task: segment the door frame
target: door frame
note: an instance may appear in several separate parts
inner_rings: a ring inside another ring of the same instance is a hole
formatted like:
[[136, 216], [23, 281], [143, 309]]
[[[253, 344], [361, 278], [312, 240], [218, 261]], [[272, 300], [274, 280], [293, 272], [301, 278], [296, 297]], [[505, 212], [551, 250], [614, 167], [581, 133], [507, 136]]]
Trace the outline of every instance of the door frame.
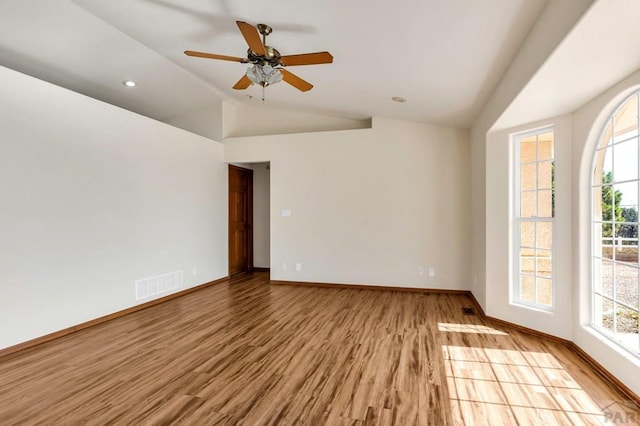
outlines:
[[246, 213], [248, 229], [246, 233], [247, 257], [244, 271], [237, 273], [249, 272], [253, 270], [253, 170], [229, 164], [228, 173], [228, 257], [228, 276], [231, 276], [232, 243], [231, 236], [231, 216], [230, 212], [231, 206], [230, 200], [231, 190], [231, 171], [234, 170], [240, 171], [247, 176], [247, 198], [246, 209], [248, 210]]

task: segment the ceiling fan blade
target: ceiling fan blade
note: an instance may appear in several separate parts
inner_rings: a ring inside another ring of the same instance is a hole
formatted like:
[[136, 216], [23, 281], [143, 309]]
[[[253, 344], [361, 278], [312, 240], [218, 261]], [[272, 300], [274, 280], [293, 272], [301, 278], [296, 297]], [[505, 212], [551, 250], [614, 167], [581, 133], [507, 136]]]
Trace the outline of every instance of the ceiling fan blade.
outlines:
[[250, 24], [246, 22], [240, 21], [236, 21], [237, 24], [251, 51], [259, 55], [266, 55], [266, 52], [264, 46], [257, 28]]
[[333, 62], [333, 57], [330, 53], [325, 51], [326, 52], [319, 52], [302, 54], [292, 55], [286, 55], [281, 58], [281, 63], [285, 66], [290, 66], [309, 65], [331, 63]]
[[233, 89], [239, 90], [243, 90], [248, 88], [252, 83], [250, 79], [245, 75], [233, 86]]
[[216, 59], [229, 61], [242, 62], [246, 62], [246, 59], [238, 57], [228, 56], [202, 52], [192, 51], [187, 50], [183, 53], [188, 56], [198, 57], [212, 59]]
[[300, 90], [300, 91], [305, 92], [311, 90], [313, 87], [313, 85], [290, 72], [284, 69], [280, 69], [284, 81]]

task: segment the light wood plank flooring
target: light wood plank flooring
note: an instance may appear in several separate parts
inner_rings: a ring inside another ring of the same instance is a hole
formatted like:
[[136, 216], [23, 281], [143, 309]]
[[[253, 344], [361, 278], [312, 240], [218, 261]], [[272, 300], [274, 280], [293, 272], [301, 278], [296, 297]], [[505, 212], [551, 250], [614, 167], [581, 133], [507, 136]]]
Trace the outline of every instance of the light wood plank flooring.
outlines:
[[562, 344], [543, 340], [463, 314], [462, 307], [472, 305], [467, 296], [353, 289], [337, 289], [269, 285], [267, 273], [257, 273], [232, 280], [0, 359], [0, 424], [97, 424], [244, 424], [248, 425], [279, 424], [337, 425], [348, 424], [446, 425], [451, 424], [617, 424], [636, 424], [640, 413]]

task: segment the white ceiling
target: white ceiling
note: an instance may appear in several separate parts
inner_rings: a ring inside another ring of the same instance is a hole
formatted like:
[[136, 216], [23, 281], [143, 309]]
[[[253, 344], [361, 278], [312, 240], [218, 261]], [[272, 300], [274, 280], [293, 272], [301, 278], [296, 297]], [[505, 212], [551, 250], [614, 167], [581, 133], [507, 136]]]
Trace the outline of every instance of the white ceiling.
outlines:
[[[236, 20], [270, 24], [275, 30], [267, 41], [284, 55], [327, 50], [334, 55], [334, 64], [288, 68], [316, 86], [305, 94], [282, 82], [266, 89], [267, 106], [355, 118], [378, 116], [405, 119], [457, 127], [469, 127], [495, 87], [538, 16], [547, 0], [406, 0], [401, 3], [384, 0], [355, 1], [270, 0], [0, 0], [0, 64], [125, 108], [163, 121], [227, 100], [252, 103], [260, 102], [261, 88], [255, 86], [241, 92], [230, 89], [247, 68], [244, 64], [187, 57], [182, 52], [187, 49], [244, 57], [247, 47], [235, 24]], [[121, 82], [131, 78], [140, 84], [134, 89], [126, 89]], [[401, 105], [390, 101], [392, 96], [404, 96], [409, 101]]]

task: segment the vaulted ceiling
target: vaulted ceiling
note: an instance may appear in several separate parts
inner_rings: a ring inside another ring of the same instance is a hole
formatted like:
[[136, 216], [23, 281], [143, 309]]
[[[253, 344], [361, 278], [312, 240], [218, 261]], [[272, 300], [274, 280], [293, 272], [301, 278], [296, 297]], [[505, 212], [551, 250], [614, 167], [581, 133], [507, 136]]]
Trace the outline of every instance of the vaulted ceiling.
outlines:
[[[267, 41], [284, 55], [327, 50], [334, 55], [334, 64], [296, 67], [289, 69], [315, 85], [311, 92], [301, 93], [284, 82], [267, 88], [265, 106], [353, 118], [380, 116], [468, 128], [494, 89], [544, 7], [546, 0], [408, 0], [401, 3], [384, 0], [350, 1], [273, 0], [268, 2], [253, 0], [9, 0], [0, 2], [0, 64], [102, 100], [163, 121], [225, 101], [242, 104], [261, 105], [262, 88], [253, 86], [245, 91], [235, 91], [231, 87], [243, 74], [248, 66], [238, 63], [187, 57], [182, 52], [188, 49], [244, 57], [247, 47], [236, 25], [235, 20], [269, 24], [275, 30]], [[121, 81], [130, 79], [139, 83], [134, 89], [125, 88]], [[405, 103], [391, 102], [393, 95], [407, 98]]]
[[558, 45], [520, 92], [494, 125], [494, 129], [503, 129], [572, 112], [640, 68], [640, 24], [640, 2], [636, 0], [606, 0], [592, 1], [581, 0], [590, 6], [581, 17], [579, 21], [562, 39]]

